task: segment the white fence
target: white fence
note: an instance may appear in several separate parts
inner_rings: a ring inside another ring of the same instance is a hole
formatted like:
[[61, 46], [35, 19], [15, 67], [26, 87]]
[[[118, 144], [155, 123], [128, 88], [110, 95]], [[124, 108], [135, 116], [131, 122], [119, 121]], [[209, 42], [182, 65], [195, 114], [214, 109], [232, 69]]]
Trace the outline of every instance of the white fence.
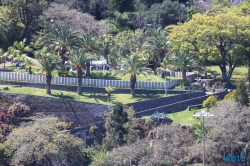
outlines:
[[[24, 74], [22, 73], [6, 72], [0, 72], [0, 80], [22, 81], [26, 82], [35, 83], [46, 83], [46, 76], [44, 75]], [[116, 80], [93, 79], [84, 79], [83, 77], [82, 82], [82, 86], [102, 87], [113, 86], [111, 87], [122, 88], [130, 88], [130, 81]], [[172, 80], [165, 82], [144, 81], [137, 81], [136, 86], [136, 88], [165, 89], [165, 87], [170, 88], [172, 87], [180, 84], [180, 80], [178, 79], [174, 79], [176, 80]], [[52, 84], [65, 85], [77, 85], [77, 78], [67, 77], [52, 77]], [[181, 72], [172, 72], [171, 76], [181, 77]], [[188, 77], [193, 78], [194, 78], [194, 74], [191, 72], [187, 72]]]

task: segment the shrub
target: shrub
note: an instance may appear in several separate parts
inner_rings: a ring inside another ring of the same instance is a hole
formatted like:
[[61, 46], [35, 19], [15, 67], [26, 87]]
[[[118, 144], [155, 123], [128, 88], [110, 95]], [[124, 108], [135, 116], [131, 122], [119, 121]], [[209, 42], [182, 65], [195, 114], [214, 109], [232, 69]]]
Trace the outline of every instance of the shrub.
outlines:
[[234, 100], [235, 93], [236, 91], [235, 90], [231, 92], [226, 95], [225, 95], [224, 99], [227, 100]]
[[235, 101], [240, 103], [242, 106], [246, 106], [250, 105], [247, 103], [249, 103], [248, 92], [247, 85], [246, 87], [245, 81], [241, 80], [237, 86], [237, 88], [234, 94]]
[[203, 102], [202, 106], [207, 108], [208, 112], [210, 108], [216, 104], [217, 100], [217, 98], [213, 95], [211, 96], [210, 96], [205, 100]]
[[97, 130], [98, 130], [98, 127], [96, 125], [92, 125], [89, 130], [92, 134], [93, 133]]

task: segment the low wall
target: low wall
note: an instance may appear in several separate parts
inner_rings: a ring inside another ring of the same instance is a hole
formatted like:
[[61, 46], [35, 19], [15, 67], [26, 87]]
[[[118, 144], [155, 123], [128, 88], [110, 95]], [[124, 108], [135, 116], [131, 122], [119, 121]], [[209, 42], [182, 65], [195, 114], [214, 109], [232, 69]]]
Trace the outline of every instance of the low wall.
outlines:
[[174, 103], [175, 103], [186, 100], [193, 98], [196, 98], [201, 96], [205, 96], [207, 94], [204, 92], [194, 92], [190, 93], [187, 93], [179, 95], [173, 96], [162, 98], [155, 99], [144, 101], [143, 101], [132, 103], [127, 104], [127, 106], [131, 107], [132, 106], [136, 113], [139, 112], [155, 108], [167, 105]]
[[29, 95], [21, 95], [5, 93], [6, 96], [10, 99], [16, 102], [21, 102], [25, 104], [31, 108], [31, 114], [42, 113], [46, 115], [54, 116], [59, 118], [60, 120], [68, 122], [73, 122], [73, 127], [77, 127], [86, 126], [91, 124], [95, 124], [104, 121], [103, 115], [111, 111], [111, 107], [105, 105], [88, 103], [84, 102], [80, 102], [71, 100], [52, 98], [44, 97]]
[[[46, 84], [38, 83], [19, 82], [9, 81], [0, 80], [0, 85], [9, 85], [11, 86], [18, 85], [26, 87], [32, 87], [44, 89], [46, 88]], [[165, 94], [165, 90], [158, 89], [135, 89], [135, 93], [138, 94]], [[52, 83], [51, 88], [51, 89], [56, 90], [66, 91], [75, 92], [77, 91], [77, 86], [59, 85], [53, 85]], [[104, 88], [92, 87], [82, 87], [83, 94], [84, 93], [107, 93]], [[128, 89], [117, 89], [111, 94], [130, 94], [132, 90]], [[168, 90], [168, 94], [179, 94], [186, 93], [189, 91], [182, 91]]]
[[[200, 104], [210, 96], [211, 95], [205, 95], [207, 96], [202, 96], [195, 98], [189, 99], [184, 101], [178, 102], [171, 104], [160, 107], [154, 108], [139, 112], [136, 112], [136, 117], [139, 118], [143, 116], [146, 116], [151, 115], [155, 112], [158, 111], [160, 113], [172, 113], [181, 111], [187, 109], [187, 107], [191, 105], [195, 105]], [[212, 95], [218, 96], [218, 99], [223, 99], [226, 94], [228, 94], [228, 92], [220, 92]]]

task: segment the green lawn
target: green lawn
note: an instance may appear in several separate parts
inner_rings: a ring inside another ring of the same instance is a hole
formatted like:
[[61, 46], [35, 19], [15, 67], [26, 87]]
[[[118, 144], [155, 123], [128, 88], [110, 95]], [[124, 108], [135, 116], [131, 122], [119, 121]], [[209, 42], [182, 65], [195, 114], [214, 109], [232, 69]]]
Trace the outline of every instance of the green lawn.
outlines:
[[192, 111], [185, 110], [183, 111], [177, 112], [173, 114], [174, 113], [169, 114], [170, 119], [172, 119], [174, 123], [178, 123], [184, 125], [190, 125], [199, 123], [199, 119], [198, 118], [194, 118], [193, 116], [194, 112]]
[[[78, 95], [74, 92], [61, 91], [57, 90], [52, 90], [52, 95], [46, 95], [46, 90], [44, 89], [26, 87], [16, 88], [6, 85], [0, 85], [0, 89], [1, 89], [2, 92], [18, 94], [26, 94], [39, 96], [50, 97], [58, 98], [62, 98], [80, 101], [85, 102], [95, 103], [99, 104], [112, 105], [112, 103], [112, 102], [117, 101], [119, 101], [124, 104], [131, 103], [139, 101], [142, 101], [155, 98], [165, 97], [165, 95], [163, 94], [138, 94], [134, 97], [133, 97], [129, 94], [112, 94], [111, 99], [111, 103], [107, 102], [107, 94], [99, 94], [101, 93], [95, 94], [89, 94], [83, 93], [83, 95], [82, 96]], [[6, 91], [2, 90], [3, 87], [7, 87], [10, 89]]]
[[[116, 80], [130, 80], [130, 76], [128, 75], [123, 76], [120, 74], [115, 74], [115, 73], [111, 71], [107, 71], [96, 70], [92, 71], [91, 70], [91, 74], [90, 78], [95, 79], [99, 79]], [[160, 82], [165, 82], [165, 79], [160, 76], [156, 75], [149, 75], [149, 73], [146, 77], [143, 75], [141, 75], [137, 76], [137, 81], [147, 81], [147, 79], [151, 79], [151, 81]], [[15, 67], [15, 64], [12, 65], [14, 66], [10, 66], [6, 68], [14, 71], [12, 72], [24, 73], [28, 74], [29, 73], [25, 71], [25, 69], [20, 70]], [[42, 70], [36, 66], [35, 65], [32, 69], [32, 73], [35, 74], [42, 74]], [[69, 77], [76, 77], [76, 71], [72, 71], [70, 72], [69, 73]], [[176, 79], [180, 79], [180, 78], [169, 76], [167, 79], [169, 80]], [[55, 76], [58, 76], [58, 71], [56, 70], [51, 73]], [[85, 78], [85, 74], [83, 71], [83, 78]]]
[[[248, 68], [246, 67], [236, 67], [233, 72], [232, 78], [237, 78], [235, 77], [240, 78], [245, 78], [245, 74], [248, 72]], [[219, 66], [207, 66], [206, 68], [208, 72], [209, 72], [216, 75], [217, 77], [221, 77], [221, 72]], [[228, 66], [227, 69], [228, 71]]]

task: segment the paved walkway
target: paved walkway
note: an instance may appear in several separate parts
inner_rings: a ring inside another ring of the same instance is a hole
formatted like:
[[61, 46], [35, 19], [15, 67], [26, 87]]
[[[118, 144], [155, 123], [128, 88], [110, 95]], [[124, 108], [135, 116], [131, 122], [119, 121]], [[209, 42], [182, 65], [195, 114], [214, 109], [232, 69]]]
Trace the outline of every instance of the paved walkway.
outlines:
[[[6, 62], [5, 64], [5, 68], [12, 65], [12, 63], [10, 62]], [[4, 63], [3, 63], [1, 64], [0, 65], [0, 69], [4, 69]]]

